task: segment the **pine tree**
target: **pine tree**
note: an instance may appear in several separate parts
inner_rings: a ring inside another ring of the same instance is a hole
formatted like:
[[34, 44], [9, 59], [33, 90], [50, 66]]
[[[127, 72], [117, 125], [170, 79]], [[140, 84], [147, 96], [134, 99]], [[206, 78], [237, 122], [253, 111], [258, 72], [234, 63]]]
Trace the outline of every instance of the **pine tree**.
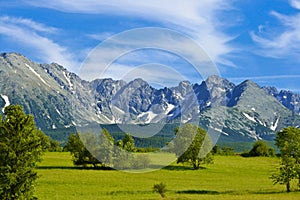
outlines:
[[33, 195], [34, 193], [34, 182], [38, 179], [37, 173], [34, 169], [37, 162], [41, 160], [41, 157], [47, 145], [47, 137], [40, 131], [36, 129], [33, 116], [25, 114], [21, 106], [16, 105], [12, 105], [5, 108], [5, 118], [0, 120], [0, 199], [4, 199], [8, 200], [13, 199], [34, 199]]

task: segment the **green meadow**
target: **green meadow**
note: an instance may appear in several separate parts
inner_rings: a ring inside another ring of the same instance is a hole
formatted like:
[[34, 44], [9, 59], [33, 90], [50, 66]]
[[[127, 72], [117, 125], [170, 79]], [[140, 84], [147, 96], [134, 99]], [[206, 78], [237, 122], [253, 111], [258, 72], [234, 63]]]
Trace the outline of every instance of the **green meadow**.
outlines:
[[[63, 199], [74, 200], [80, 199], [84, 200], [107, 199], [161, 199], [160, 194], [152, 192], [152, 188], [155, 183], [163, 182], [167, 185], [166, 199], [210, 199], [223, 200], [221, 199], [240, 200], [252, 199], [262, 200], [267, 199], [298, 200], [300, 196], [300, 192], [295, 191], [296, 185], [296, 181], [293, 185], [294, 192], [286, 193], [284, 185], [273, 185], [269, 177], [279, 164], [279, 158], [267, 158], [263, 157], [249, 158], [245, 158], [238, 156], [216, 156], [214, 160], [214, 164], [208, 165], [204, 165], [202, 169], [198, 170], [192, 170], [189, 166], [174, 164], [159, 170], [145, 173], [131, 173], [114, 170], [103, 170], [88, 168], [84, 169], [79, 167], [74, 167], [69, 153], [46, 153], [43, 160], [39, 165], [38, 170], [39, 178], [36, 187], [36, 195], [39, 199], [46, 200], [55, 199], [59, 200]], [[164, 155], [159, 155], [160, 159], [164, 159]]]

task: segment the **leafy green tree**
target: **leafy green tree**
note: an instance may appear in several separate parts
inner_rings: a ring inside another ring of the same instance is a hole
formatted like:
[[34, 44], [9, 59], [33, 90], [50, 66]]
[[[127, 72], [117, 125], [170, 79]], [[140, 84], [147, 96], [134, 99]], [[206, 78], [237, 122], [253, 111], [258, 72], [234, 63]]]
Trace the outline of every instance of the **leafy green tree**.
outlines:
[[126, 169], [130, 168], [134, 165], [140, 165], [135, 162], [134, 157], [132, 153], [136, 151], [136, 147], [135, 146], [133, 137], [129, 134], [126, 134], [124, 138], [122, 140], [118, 140], [116, 144], [115, 153], [114, 166], [119, 169]]
[[275, 184], [280, 183], [278, 184], [286, 185], [287, 192], [289, 192], [291, 191], [290, 186], [291, 188], [290, 184], [293, 178], [295, 178], [297, 174], [297, 168], [296, 159], [292, 157], [288, 156], [285, 156], [281, 158], [281, 164], [279, 168], [277, 173], [272, 175], [271, 178], [273, 179], [273, 183]]
[[62, 151], [62, 147], [61, 147], [59, 142], [55, 140], [53, 140], [49, 138], [49, 144], [48, 151], [53, 152], [60, 152]]
[[295, 127], [287, 127], [289, 128], [285, 128], [281, 131], [277, 132], [275, 142], [276, 146], [279, 148], [281, 157], [281, 166], [278, 173], [272, 176], [274, 183], [286, 184], [287, 188], [287, 191], [290, 191], [290, 183], [292, 179], [297, 178], [298, 178], [299, 183], [298, 185], [300, 189], [300, 129]]
[[96, 149], [95, 152], [95, 154], [97, 158], [102, 164], [110, 167], [113, 165], [114, 147], [114, 140], [106, 129], [103, 129], [101, 135], [100, 133], [99, 143], [96, 145], [94, 145]]
[[23, 199], [34, 199], [34, 184], [38, 177], [37, 173], [34, 169], [37, 162], [41, 161], [42, 154], [49, 144], [46, 136], [36, 128], [33, 116], [24, 114], [22, 106], [17, 105], [11, 105], [5, 108], [5, 115], [4, 120], [0, 119], [0, 199], [10, 200]]
[[114, 140], [106, 129], [103, 129], [101, 134], [90, 133], [86, 133], [82, 134], [83, 133], [72, 134], [69, 136], [68, 141], [66, 145], [65, 150], [70, 151], [73, 157], [73, 161], [75, 165], [81, 165], [86, 166], [91, 163], [95, 168], [99, 165], [111, 167], [113, 165], [114, 147]]
[[255, 142], [252, 148], [249, 152], [249, 156], [254, 157], [260, 156], [265, 157], [270, 157], [275, 156], [275, 152], [274, 148], [270, 147], [267, 143], [261, 140]]
[[174, 150], [176, 154], [178, 157], [177, 163], [184, 163], [186, 162], [191, 163], [194, 169], [199, 169], [201, 163], [212, 163], [213, 161], [212, 155], [210, 153], [212, 147], [210, 139], [205, 130], [195, 125], [189, 124], [185, 124], [184, 126], [176, 128], [175, 131], [176, 138], [174, 140]]
[[85, 146], [78, 133], [76, 134], [71, 134], [68, 139], [67, 143], [65, 147], [65, 150], [70, 151], [73, 157], [73, 163], [76, 165], [80, 165], [87, 166], [88, 164], [92, 164], [95, 167], [97, 167], [97, 164], [101, 164], [100, 163], [88, 150]]
[[136, 147], [135, 146], [133, 137], [129, 134], [128, 133], [124, 136], [126, 137], [122, 140], [124, 150], [128, 151], [129, 152], [134, 152], [136, 151]]

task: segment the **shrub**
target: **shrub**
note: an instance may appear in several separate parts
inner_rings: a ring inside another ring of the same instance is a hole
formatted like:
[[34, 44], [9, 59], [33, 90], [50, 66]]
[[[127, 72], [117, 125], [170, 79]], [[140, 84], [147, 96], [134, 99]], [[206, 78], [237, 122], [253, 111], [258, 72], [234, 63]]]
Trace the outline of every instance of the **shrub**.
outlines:
[[257, 156], [270, 157], [275, 156], [275, 152], [274, 148], [270, 147], [266, 142], [260, 140], [260, 141], [255, 142], [251, 150], [250, 149], [249, 156], [252, 157], [259, 157]]
[[159, 193], [163, 199], [165, 196], [165, 192], [167, 191], [166, 188], [166, 184], [165, 184], [162, 182], [158, 184], [154, 184], [153, 189], [153, 191]]

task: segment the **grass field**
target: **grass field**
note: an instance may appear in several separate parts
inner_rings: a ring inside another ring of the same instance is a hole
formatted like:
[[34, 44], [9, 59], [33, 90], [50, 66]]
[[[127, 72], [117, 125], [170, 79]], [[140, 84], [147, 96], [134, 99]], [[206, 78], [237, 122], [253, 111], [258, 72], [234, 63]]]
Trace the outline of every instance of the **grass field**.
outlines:
[[[70, 154], [68, 153], [46, 153], [44, 160], [39, 166], [38, 172], [40, 176], [36, 188], [37, 197], [42, 200], [53, 199], [61, 200], [62, 199], [74, 200], [80, 199], [84, 200], [107, 199], [161, 199], [160, 195], [152, 192], [152, 188], [155, 183], [164, 182], [167, 186], [166, 199], [213, 199], [220, 200], [224, 199], [237, 200], [255, 199], [260, 200], [269, 199], [296, 200], [300, 199], [300, 192], [285, 193], [285, 187], [280, 185], [274, 186], [269, 178], [279, 162], [278, 158], [244, 158], [237, 156], [221, 156], [215, 157], [215, 164], [206, 166], [207, 168], [195, 171], [190, 169], [186, 166], [174, 164], [164, 169], [152, 172], [144, 173], [129, 173], [112, 170], [102, 170], [84, 169], [73, 167]], [[292, 187], [296, 188], [296, 182]]]

